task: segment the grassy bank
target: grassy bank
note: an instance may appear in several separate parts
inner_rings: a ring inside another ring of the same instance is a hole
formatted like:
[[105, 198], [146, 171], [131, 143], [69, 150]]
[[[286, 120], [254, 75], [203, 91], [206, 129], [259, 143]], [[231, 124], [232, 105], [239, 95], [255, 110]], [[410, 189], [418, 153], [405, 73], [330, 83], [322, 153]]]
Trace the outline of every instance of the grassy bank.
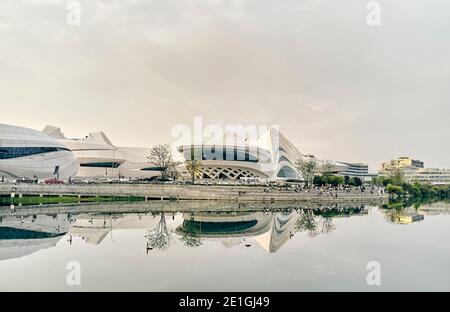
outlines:
[[98, 202], [111, 202], [124, 201], [128, 202], [143, 201], [143, 197], [125, 196], [108, 196], [88, 197], [66, 196], [42, 196], [44, 197], [36, 196], [24, 196], [21, 198], [17, 197], [13, 198], [7, 197], [0, 197], [0, 205], [12, 205], [10, 204], [19, 205], [19, 204], [26, 205], [53, 204], [65, 204], [76, 203], [83, 202], [81, 203]]

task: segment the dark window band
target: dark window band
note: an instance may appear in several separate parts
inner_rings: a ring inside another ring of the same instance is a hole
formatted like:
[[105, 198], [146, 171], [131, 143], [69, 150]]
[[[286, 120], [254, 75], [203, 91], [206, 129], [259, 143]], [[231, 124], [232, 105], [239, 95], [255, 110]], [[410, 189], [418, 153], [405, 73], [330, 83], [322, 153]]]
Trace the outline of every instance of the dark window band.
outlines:
[[192, 220], [185, 220], [181, 229], [185, 232], [199, 234], [213, 234], [217, 235], [224, 234], [230, 234], [244, 232], [250, 229], [255, 226], [258, 222], [255, 220], [244, 221], [230, 222], [204, 222]]
[[104, 162], [100, 163], [86, 163], [80, 164], [80, 167], [85, 167], [102, 168], [118, 168], [121, 164], [119, 163], [107, 162]]
[[160, 167], [148, 167], [140, 169], [142, 171], [156, 171], [161, 172], [166, 170], [166, 168]]
[[8, 159], [24, 157], [41, 154], [62, 151], [70, 151], [69, 149], [57, 147], [0, 147], [0, 159]]
[[193, 159], [200, 160], [200, 155], [202, 160], [206, 161], [209, 160], [218, 160], [235, 161], [239, 161], [257, 163], [258, 159], [253, 155], [246, 151], [230, 148], [218, 148], [214, 147], [208, 148], [190, 148], [185, 150], [184, 154], [187, 159]]

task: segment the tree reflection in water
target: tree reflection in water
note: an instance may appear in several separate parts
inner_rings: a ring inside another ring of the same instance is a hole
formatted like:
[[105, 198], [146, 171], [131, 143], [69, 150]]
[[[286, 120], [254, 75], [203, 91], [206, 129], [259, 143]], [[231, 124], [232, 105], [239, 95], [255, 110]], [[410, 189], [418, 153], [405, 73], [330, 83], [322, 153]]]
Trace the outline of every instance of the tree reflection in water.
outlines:
[[322, 233], [324, 234], [328, 234], [333, 232], [336, 228], [335, 224], [333, 223], [333, 219], [329, 217], [324, 217], [322, 220]]
[[146, 236], [147, 240], [147, 253], [154, 249], [165, 250], [170, 246], [171, 235], [168, 229], [166, 219], [163, 211], [160, 216], [160, 220], [157, 225], [154, 229], [149, 230], [149, 234]]
[[308, 236], [313, 237], [323, 234], [328, 234], [334, 231], [336, 227], [331, 217], [327, 217], [317, 216], [314, 214], [314, 210], [309, 209], [307, 210], [302, 210], [299, 212], [299, 216], [296, 222], [295, 226], [296, 232], [307, 232]]
[[[283, 233], [289, 233], [289, 239], [293, 237], [295, 233], [304, 232], [311, 238], [321, 235], [329, 234], [336, 230], [336, 226], [333, 221], [334, 217], [349, 216], [359, 214], [364, 211], [364, 207], [347, 207], [343, 208], [334, 206], [320, 209], [301, 208], [293, 209], [289, 208], [274, 210], [270, 212], [265, 210], [258, 212], [229, 212], [213, 214], [205, 213], [198, 215], [193, 212], [189, 213], [185, 213], [183, 224], [179, 226], [175, 232], [180, 235], [179, 240], [185, 246], [192, 248], [202, 246], [204, 237], [223, 237], [240, 235], [243, 237], [253, 235], [263, 241], [267, 238], [260, 238], [267, 232], [272, 243], [276, 245], [285, 243]], [[161, 213], [157, 226], [149, 231], [147, 237], [147, 253], [153, 249], [164, 250], [168, 249], [170, 245], [172, 234], [167, 226], [165, 214]], [[267, 228], [267, 226], [274, 222], [272, 227]], [[248, 243], [244, 246], [251, 247]], [[267, 231], [262, 234], [261, 230]], [[196, 220], [195, 216], [200, 216]]]
[[185, 246], [193, 248], [201, 246], [203, 244], [201, 240], [201, 237], [196, 234], [197, 233], [190, 232], [186, 232], [181, 238], [180, 236], [180, 240]]
[[[180, 237], [180, 240], [185, 246], [193, 248], [201, 246], [203, 244], [201, 240], [201, 237], [194, 232], [187, 229], [186, 229], [185, 233]], [[194, 220], [194, 218], [195, 214], [192, 212], [189, 217], [190, 220]]]

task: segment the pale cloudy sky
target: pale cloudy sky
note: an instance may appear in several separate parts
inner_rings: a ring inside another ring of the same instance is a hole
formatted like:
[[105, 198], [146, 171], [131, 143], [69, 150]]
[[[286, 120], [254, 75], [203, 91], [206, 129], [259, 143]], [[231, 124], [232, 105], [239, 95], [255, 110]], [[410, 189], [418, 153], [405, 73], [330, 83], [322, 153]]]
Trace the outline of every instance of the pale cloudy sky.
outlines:
[[69, 27], [66, 22], [68, 0], [1, 0], [0, 5], [0, 122], [42, 129], [46, 124], [59, 125], [68, 136], [79, 137], [93, 130], [103, 130], [116, 145], [147, 146], [171, 141], [170, 131], [177, 124], [192, 124], [194, 116], [201, 116], [207, 124], [276, 124], [304, 152], [331, 159], [368, 162], [375, 169], [379, 162], [401, 155], [410, 155], [424, 160], [427, 166], [450, 167], [450, 123], [450, 0], [380, 0], [382, 26], [367, 26], [366, 0], [127, 0], [79, 0], [82, 8], [81, 27]]

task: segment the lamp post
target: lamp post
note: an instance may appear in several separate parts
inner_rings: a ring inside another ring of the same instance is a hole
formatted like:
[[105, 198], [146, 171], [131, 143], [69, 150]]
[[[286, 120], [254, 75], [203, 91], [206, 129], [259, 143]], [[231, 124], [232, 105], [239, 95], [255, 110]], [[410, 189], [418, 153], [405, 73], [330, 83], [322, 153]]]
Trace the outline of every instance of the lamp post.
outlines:
[[115, 165], [115, 153], [116, 149], [117, 148], [113, 147], [113, 160], [111, 165], [112, 167], [112, 171], [111, 175], [114, 176], [113, 174]]
[[[119, 168], [118, 164], [116, 164], [115, 159], [115, 154], [118, 149], [118, 148], [113, 146], [113, 161], [111, 165], [112, 165], [112, 177], [113, 175], [114, 168], [117, 169]], [[120, 172], [118, 169], [118, 177], [120, 180]]]

